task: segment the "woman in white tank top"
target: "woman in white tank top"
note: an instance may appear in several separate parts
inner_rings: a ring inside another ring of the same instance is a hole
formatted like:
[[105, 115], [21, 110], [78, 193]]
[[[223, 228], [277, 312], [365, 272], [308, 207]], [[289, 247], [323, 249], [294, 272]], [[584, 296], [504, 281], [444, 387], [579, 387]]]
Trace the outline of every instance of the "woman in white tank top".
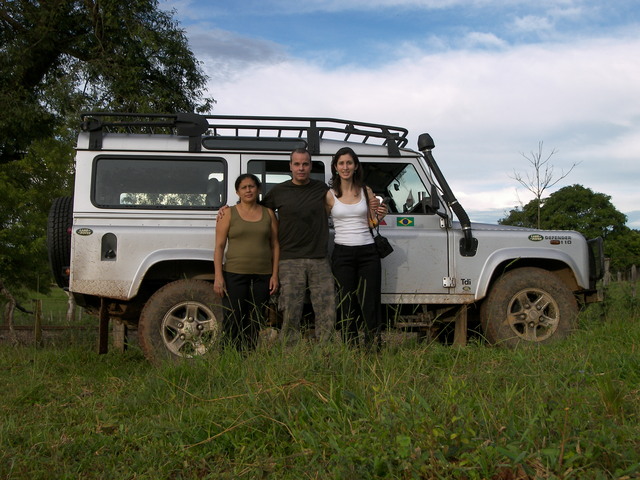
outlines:
[[364, 185], [360, 162], [355, 152], [348, 146], [337, 151], [331, 163], [332, 177], [326, 199], [327, 208], [332, 217], [335, 230], [335, 244], [332, 256], [332, 268], [338, 291], [338, 309], [336, 323], [345, 341], [355, 345], [359, 344], [359, 330], [364, 331], [364, 345], [368, 348], [379, 348], [382, 323], [381, 306], [381, 263], [375, 247], [370, 227], [375, 225], [387, 212], [386, 206], [378, 202], [370, 188]]

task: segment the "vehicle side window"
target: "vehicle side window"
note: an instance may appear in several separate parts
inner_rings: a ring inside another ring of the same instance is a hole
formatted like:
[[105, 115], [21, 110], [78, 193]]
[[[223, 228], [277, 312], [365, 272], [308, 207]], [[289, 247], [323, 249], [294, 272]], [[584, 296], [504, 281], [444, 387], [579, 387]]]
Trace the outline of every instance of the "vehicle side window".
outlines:
[[226, 203], [227, 195], [225, 181], [225, 163], [222, 158], [190, 159], [178, 157], [153, 157], [99, 156], [94, 160], [92, 198], [93, 203], [98, 207], [108, 208], [199, 209], [205, 210], [218, 208]]
[[[273, 186], [284, 181], [291, 179], [289, 164], [289, 158], [277, 160], [250, 160], [247, 165], [247, 171], [257, 176], [262, 183], [262, 196], [266, 195]], [[325, 182], [325, 167], [323, 162], [319, 161], [312, 161], [312, 165], [311, 178]]]
[[425, 206], [429, 204], [429, 198], [430, 186], [422, 180], [414, 166], [409, 163], [383, 163], [363, 162], [363, 168], [365, 184], [373, 190], [375, 194], [386, 198], [390, 213], [410, 213], [414, 214], [427, 213], [434, 213]]

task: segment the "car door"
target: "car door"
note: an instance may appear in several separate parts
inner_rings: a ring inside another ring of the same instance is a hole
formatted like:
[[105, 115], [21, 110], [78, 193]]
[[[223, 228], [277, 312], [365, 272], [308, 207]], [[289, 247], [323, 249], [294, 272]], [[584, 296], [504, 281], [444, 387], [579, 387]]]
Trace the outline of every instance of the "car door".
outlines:
[[426, 177], [420, 174], [414, 163], [400, 159], [369, 160], [360, 158], [363, 165], [365, 182], [378, 196], [383, 198], [390, 211], [380, 224], [380, 233], [389, 239], [394, 249], [393, 253], [382, 260], [382, 291], [384, 303], [428, 303], [428, 295], [449, 293], [449, 289], [444, 286], [444, 279], [449, 276], [448, 233], [442, 218], [437, 213], [437, 209], [432, 208], [429, 194], [432, 190], [431, 184]]

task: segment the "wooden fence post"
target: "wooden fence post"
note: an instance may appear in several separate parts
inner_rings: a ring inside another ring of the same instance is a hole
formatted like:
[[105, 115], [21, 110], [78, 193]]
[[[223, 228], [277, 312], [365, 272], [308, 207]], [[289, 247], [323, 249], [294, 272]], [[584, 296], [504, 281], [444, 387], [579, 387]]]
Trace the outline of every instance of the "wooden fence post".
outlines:
[[99, 327], [98, 354], [104, 354], [108, 353], [108, 333], [109, 317], [108, 304], [106, 298], [101, 298], [101, 303], [99, 313]]
[[34, 302], [34, 312], [35, 316], [34, 329], [34, 338], [36, 347], [43, 347], [42, 328], [42, 300], [36, 299]]
[[67, 312], [66, 314], [67, 322], [71, 324], [75, 321], [76, 304], [75, 299], [72, 294], [71, 292], [67, 292], [68, 299], [67, 306]]
[[467, 324], [468, 326], [467, 317], [467, 304], [462, 305], [456, 314], [455, 319], [455, 325], [453, 345], [462, 347], [467, 345], [467, 341]]
[[120, 320], [114, 320], [112, 327], [113, 335], [113, 345], [119, 352], [123, 352], [127, 350], [129, 341], [128, 336], [128, 329], [125, 323]]

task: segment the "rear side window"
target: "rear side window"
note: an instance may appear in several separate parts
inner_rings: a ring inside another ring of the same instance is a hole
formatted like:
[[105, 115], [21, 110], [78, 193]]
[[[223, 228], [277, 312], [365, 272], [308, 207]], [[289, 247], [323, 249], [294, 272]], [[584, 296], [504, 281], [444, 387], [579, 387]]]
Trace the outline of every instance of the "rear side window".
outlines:
[[175, 157], [119, 157], [101, 156], [94, 160], [92, 191], [92, 201], [97, 207], [106, 208], [183, 209], [216, 209], [225, 204], [227, 196], [225, 181], [225, 162], [221, 157], [215, 157], [199, 159]]
[[[285, 160], [249, 160], [247, 167], [247, 171], [257, 176], [260, 180], [262, 184], [261, 192], [263, 196], [267, 194], [270, 189], [275, 185], [284, 181], [291, 179], [290, 163], [289, 158]], [[323, 162], [319, 161], [312, 161], [312, 165], [311, 178], [325, 182], [325, 167]]]

